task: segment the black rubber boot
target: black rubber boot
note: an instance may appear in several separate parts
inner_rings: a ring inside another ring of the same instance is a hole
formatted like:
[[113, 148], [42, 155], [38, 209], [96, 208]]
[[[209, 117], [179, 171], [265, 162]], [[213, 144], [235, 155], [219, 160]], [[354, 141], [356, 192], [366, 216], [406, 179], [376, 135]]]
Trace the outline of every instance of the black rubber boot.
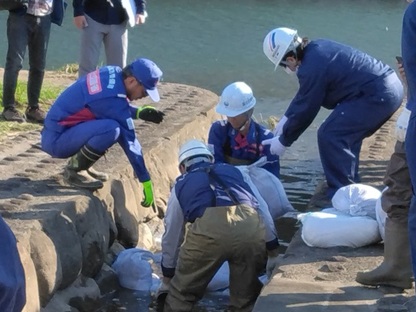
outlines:
[[377, 286], [392, 286], [404, 289], [408, 289], [412, 288], [412, 274], [410, 250], [408, 233], [407, 218], [402, 218], [405, 220], [393, 220], [387, 217], [385, 227], [384, 254], [384, 260], [378, 267], [371, 271], [365, 272], [357, 272], [356, 281], [364, 285]]
[[92, 176], [88, 171], [97, 160], [103, 156], [103, 154], [95, 152], [90, 146], [84, 145], [78, 153], [71, 157], [65, 169], [64, 176], [65, 180], [70, 184], [79, 187], [94, 190], [98, 189], [103, 187], [103, 183], [99, 180]]

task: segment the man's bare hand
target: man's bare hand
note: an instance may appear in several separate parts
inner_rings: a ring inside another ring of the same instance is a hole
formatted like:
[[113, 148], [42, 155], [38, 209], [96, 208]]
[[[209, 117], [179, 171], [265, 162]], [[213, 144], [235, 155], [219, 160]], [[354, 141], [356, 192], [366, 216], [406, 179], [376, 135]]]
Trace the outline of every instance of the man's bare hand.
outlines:
[[81, 16], [76, 16], [73, 21], [76, 27], [81, 30], [86, 27], [88, 26], [87, 20], [86, 19], [84, 15], [79, 15]]
[[144, 14], [136, 14], [136, 24], [139, 25], [144, 24], [146, 19], [146, 15]]

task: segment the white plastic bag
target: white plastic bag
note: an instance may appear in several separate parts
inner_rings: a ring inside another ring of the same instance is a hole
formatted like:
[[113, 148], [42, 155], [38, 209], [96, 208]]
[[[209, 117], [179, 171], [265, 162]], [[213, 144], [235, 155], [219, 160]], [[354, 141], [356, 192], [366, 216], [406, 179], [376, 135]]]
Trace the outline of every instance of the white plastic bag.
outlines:
[[379, 233], [377, 221], [365, 216], [351, 216], [343, 212], [336, 211], [333, 207], [319, 212], [302, 213], [298, 215], [298, 219], [302, 222], [301, 236], [306, 245], [313, 247], [330, 248], [328, 247], [344, 246], [356, 248], [372, 244], [378, 242], [381, 238]]
[[113, 263], [112, 267], [118, 276], [120, 285], [126, 288], [141, 291], [150, 291], [153, 283], [152, 270], [151, 265], [149, 261], [153, 261], [153, 253], [144, 249], [136, 248], [131, 248], [123, 251], [118, 255], [116, 261]]
[[376, 220], [376, 216], [375, 207], [377, 199], [381, 197], [381, 192], [375, 188], [371, 186], [362, 184], [351, 184], [338, 189], [332, 199], [332, 204], [334, 208], [340, 211], [346, 212], [353, 216], [368, 216], [375, 220]]

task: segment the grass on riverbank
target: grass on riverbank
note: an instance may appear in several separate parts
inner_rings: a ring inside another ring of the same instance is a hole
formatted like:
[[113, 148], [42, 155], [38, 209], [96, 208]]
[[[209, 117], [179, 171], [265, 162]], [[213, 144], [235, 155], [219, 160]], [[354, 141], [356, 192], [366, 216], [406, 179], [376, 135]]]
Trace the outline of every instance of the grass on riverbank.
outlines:
[[[45, 77], [40, 96], [39, 103], [41, 109], [48, 111], [50, 107], [59, 94], [65, 89], [65, 86], [59, 86], [59, 84], [49, 84], [47, 78]], [[0, 140], [8, 135], [12, 135], [16, 133], [21, 132], [41, 129], [42, 125], [36, 123], [26, 122], [25, 123], [9, 122], [0, 117]], [[19, 80], [17, 86], [15, 95], [16, 101], [16, 107], [22, 114], [26, 110], [28, 101], [27, 96], [27, 82], [25, 81]], [[57, 76], [68, 75], [73, 75], [77, 73], [79, 67], [75, 64], [68, 64], [55, 71]], [[3, 85], [0, 81], [0, 96], [1, 112], [3, 108], [2, 105]], [[58, 81], [58, 77], [53, 79]]]

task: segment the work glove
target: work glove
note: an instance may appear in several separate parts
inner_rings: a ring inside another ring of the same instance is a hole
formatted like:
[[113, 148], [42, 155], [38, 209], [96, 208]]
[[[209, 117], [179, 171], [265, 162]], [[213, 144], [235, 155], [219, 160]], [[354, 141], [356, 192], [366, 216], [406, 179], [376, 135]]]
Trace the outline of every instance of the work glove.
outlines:
[[162, 282], [158, 289], [156, 293], [156, 299], [157, 301], [164, 300], [166, 297], [169, 291], [170, 283], [170, 279], [168, 278], [163, 278]]
[[158, 124], [162, 122], [165, 114], [161, 111], [156, 109], [155, 107], [147, 105], [138, 108], [137, 111], [136, 115], [138, 119], [141, 119], [145, 121], [149, 121]]
[[271, 154], [279, 156], [282, 156], [285, 152], [287, 147], [280, 143], [279, 136], [264, 140], [262, 142], [263, 145], [270, 145], [270, 150]]
[[273, 131], [274, 136], [279, 136], [283, 133], [283, 129], [284, 125], [288, 119], [285, 115], [283, 115], [275, 127]]
[[269, 280], [272, 276], [272, 274], [274, 270], [277, 266], [279, 261], [278, 254], [279, 256], [278, 249], [276, 249], [268, 253], [268, 258], [266, 266], [266, 274]]
[[401, 142], [405, 142], [406, 133], [410, 116], [411, 112], [411, 111], [406, 108], [403, 108], [403, 109], [397, 120], [396, 124], [395, 133], [396, 139]]
[[145, 207], [149, 207], [153, 204], [154, 200], [153, 188], [151, 180], [149, 180], [142, 183], [143, 189], [144, 198], [142, 202], [141, 201], [141, 205]]

